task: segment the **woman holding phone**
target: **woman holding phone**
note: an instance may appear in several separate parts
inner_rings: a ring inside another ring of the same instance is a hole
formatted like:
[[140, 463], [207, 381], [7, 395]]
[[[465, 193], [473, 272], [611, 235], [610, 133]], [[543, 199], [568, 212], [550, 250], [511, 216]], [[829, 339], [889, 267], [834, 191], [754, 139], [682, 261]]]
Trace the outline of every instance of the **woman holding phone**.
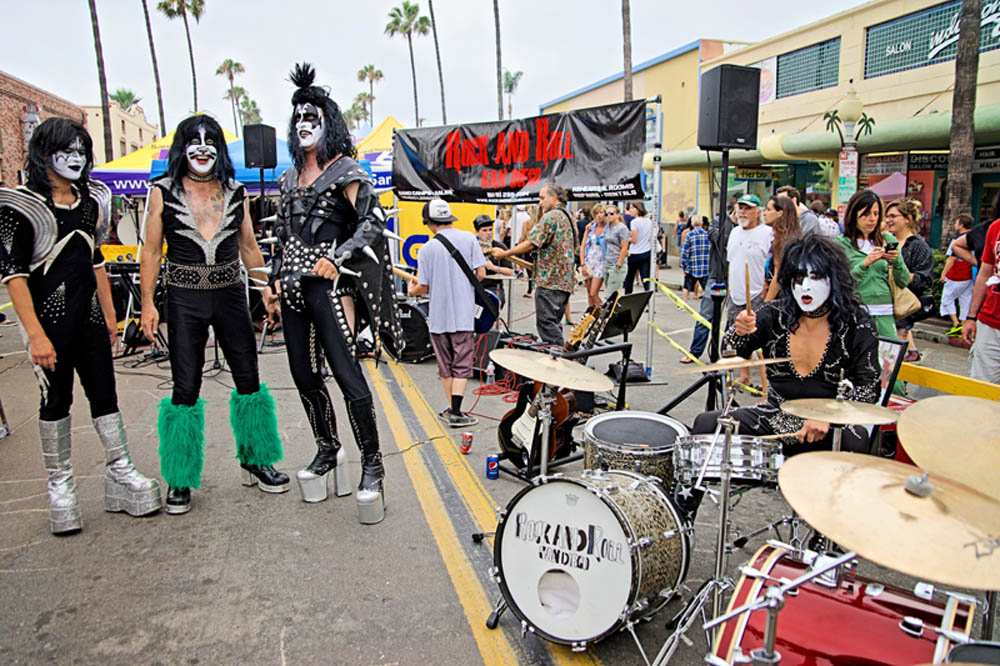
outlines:
[[883, 231], [883, 204], [878, 195], [870, 190], [862, 190], [853, 195], [847, 205], [844, 222], [844, 235], [837, 238], [843, 248], [850, 264], [852, 274], [857, 284], [858, 297], [874, 321], [880, 337], [898, 338], [893, 309], [893, 299], [889, 284], [890, 274], [898, 288], [904, 288], [910, 283], [911, 276], [900, 255], [898, 240], [890, 233]]

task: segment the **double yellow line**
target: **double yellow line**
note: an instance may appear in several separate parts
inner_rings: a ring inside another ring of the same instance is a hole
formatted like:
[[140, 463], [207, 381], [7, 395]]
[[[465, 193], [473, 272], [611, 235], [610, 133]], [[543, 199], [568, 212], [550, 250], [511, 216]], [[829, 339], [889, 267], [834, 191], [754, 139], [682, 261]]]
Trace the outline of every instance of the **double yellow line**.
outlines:
[[[418, 448], [413, 448], [401, 454], [434, 538], [485, 664], [517, 664], [517, 652], [501, 629], [489, 631], [485, 626], [485, 619], [492, 610], [492, 605], [465, 553], [439, 493]], [[386, 364], [430, 443], [423, 446], [433, 446], [478, 530], [491, 531], [496, 526], [495, 503], [479, 478], [438, 420], [432, 408], [402, 365], [391, 362]], [[404, 422], [386, 381], [372, 362], [367, 363], [375, 392], [382, 405], [397, 447], [416, 440]], [[575, 653], [563, 646], [546, 643], [552, 662], [560, 666], [596, 665], [601, 663], [591, 653]]]

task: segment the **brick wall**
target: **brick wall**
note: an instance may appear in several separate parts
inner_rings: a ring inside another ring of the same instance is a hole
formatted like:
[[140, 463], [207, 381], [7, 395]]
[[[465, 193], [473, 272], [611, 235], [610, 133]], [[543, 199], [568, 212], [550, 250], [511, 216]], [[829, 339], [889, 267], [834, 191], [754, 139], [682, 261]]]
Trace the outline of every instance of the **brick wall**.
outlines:
[[22, 117], [28, 104], [34, 104], [37, 109], [40, 121], [53, 116], [61, 116], [83, 123], [85, 119], [83, 110], [70, 102], [45, 91], [0, 70], [0, 184], [7, 186], [15, 186], [19, 184], [18, 175], [23, 168], [26, 157], [26, 148], [23, 131]]

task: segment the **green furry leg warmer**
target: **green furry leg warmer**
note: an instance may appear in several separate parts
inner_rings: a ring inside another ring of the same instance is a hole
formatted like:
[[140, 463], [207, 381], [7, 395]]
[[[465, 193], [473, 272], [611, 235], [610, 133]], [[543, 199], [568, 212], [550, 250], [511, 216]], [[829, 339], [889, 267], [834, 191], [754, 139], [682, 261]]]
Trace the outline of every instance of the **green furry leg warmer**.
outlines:
[[261, 383], [258, 392], [250, 394], [240, 394], [233, 390], [230, 401], [230, 421], [237, 448], [237, 459], [243, 464], [259, 466], [272, 465], [283, 458], [282, 445], [277, 426], [276, 404], [266, 384]]
[[172, 488], [200, 488], [201, 473], [204, 465], [204, 455], [205, 401], [199, 398], [193, 406], [173, 404], [169, 395], [160, 402], [158, 419], [159, 453], [161, 475]]

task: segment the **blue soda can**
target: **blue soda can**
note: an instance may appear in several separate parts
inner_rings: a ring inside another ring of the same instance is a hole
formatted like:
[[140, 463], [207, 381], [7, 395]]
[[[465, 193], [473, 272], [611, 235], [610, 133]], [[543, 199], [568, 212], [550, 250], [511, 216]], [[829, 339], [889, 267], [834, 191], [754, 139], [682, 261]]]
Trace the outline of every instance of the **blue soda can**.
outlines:
[[485, 465], [485, 477], [491, 480], [495, 480], [499, 478], [499, 456], [496, 454], [490, 454], [486, 456]]

